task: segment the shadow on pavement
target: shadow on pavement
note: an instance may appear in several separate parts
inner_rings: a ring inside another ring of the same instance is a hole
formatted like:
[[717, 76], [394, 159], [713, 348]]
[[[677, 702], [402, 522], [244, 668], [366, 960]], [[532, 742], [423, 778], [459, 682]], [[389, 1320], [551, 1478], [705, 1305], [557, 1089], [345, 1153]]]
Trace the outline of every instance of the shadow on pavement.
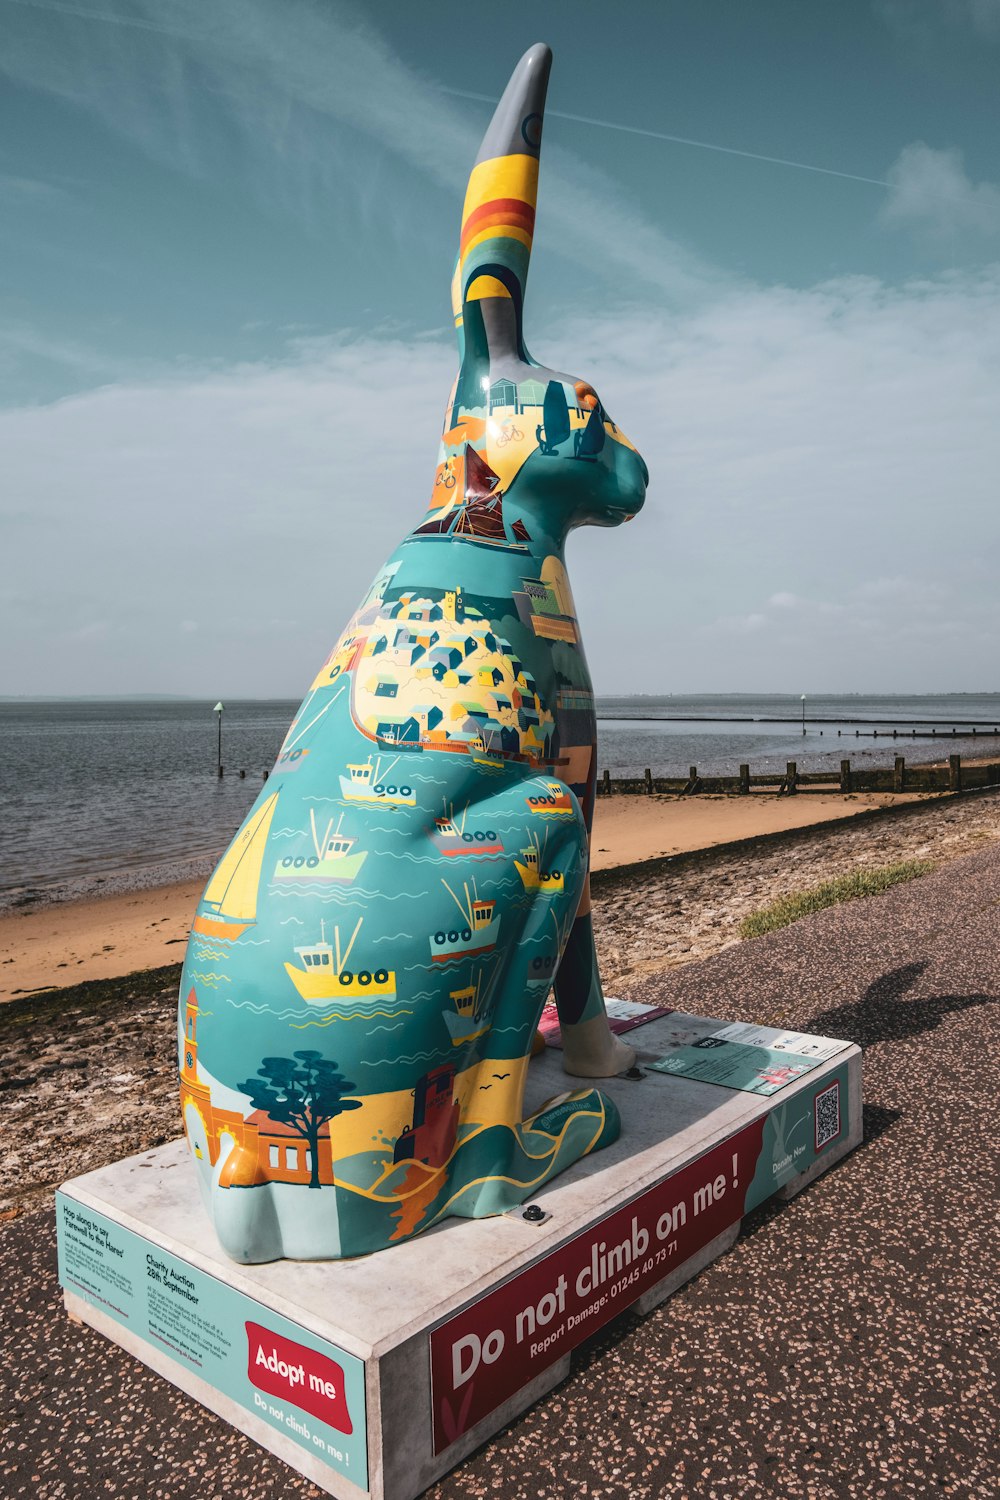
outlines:
[[920, 980], [928, 965], [926, 960], [894, 969], [876, 979], [867, 989], [860, 1001], [827, 1010], [810, 1019], [809, 1025], [817, 1033], [851, 1040], [864, 1048], [879, 1042], [907, 1039], [937, 1027], [947, 1016], [979, 1006], [996, 1002], [996, 994], [948, 994], [919, 998], [909, 998], [906, 993]]

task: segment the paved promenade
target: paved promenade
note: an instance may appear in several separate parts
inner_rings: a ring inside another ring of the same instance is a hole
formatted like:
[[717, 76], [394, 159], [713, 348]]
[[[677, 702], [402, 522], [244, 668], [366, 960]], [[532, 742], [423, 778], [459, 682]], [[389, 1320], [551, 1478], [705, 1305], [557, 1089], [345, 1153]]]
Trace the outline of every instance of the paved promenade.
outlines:
[[[784, 931], [633, 985], [631, 995], [726, 1018], [792, 1026], [855, 1040], [865, 1047], [866, 1142], [857, 1152], [790, 1203], [756, 1211], [735, 1248], [643, 1322], [626, 1315], [578, 1352], [570, 1379], [428, 1493], [436, 1499], [570, 1496], [734, 1500], [738, 1497], [987, 1497], [997, 1494], [997, 1175], [1000, 960], [1000, 849], [995, 845], [881, 897], [825, 911]], [[57, 1290], [52, 1209], [44, 1206], [0, 1227], [0, 1267], [4, 1290], [0, 1489], [5, 1496], [202, 1500], [320, 1495], [318, 1491], [92, 1332], [66, 1321]]]

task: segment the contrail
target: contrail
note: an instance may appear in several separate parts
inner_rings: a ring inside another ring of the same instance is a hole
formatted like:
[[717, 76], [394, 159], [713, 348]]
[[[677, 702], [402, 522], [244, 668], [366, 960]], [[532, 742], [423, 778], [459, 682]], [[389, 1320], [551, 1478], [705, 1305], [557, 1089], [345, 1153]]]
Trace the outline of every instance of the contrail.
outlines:
[[173, 37], [180, 40], [189, 39], [189, 33], [179, 31], [138, 18], [77, 7], [54, 0], [4, 0], [4, 3], [17, 5], [21, 7], [71, 16], [91, 21], [97, 21], [124, 27], [143, 30]]
[[[887, 188], [891, 185], [883, 180], [801, 162], [738, 149], [626, 124], [550, 109], [545, 114], [573, 122], [615, 130], [671, 143], [681, 144], [744, 158]], [[490, 96], [454, 88], [441, 86], [441, 91], [448, 94], [495, 105], [498, 101]]]
[[[738, 157], [876, 186], [888, 189], [891, 185], [886, 181], [816, 165], [739, 149], [640, 127], [547, 108], [547, 115], [595, 127], [609, 129], [670, 143], [689, 146]], [[198, 40], [196, 36], [142, 19], [78, 7], [56, 0], [2, 0], [7, 4], [152, 32], [187, 40]], [[492, 96], [441, 85], [440, 92], [453, 96], [494, 105], [499, 101]]]

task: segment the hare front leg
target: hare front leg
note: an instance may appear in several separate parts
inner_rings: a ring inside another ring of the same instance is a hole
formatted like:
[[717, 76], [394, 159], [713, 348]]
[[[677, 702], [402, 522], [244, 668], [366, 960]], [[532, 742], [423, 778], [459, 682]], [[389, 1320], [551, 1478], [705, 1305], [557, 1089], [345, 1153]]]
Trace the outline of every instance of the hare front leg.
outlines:
[[635, 1064], [635, 1051], [611, 1032], [607, 1018], [594, 939], [591, 912], [589, 869], [576, 917], [556, 975], [554, 988], [563, 1045], [563, 1067], [569, 1075], [583, 1077], [609, 1077], [627, 1070]]
[[586, 876], [587, 840], [582, 816], [577, 809], [575, 817], [561, 821], [548, 835], [545, 847], [551, 870], [561, 875], [561, 884], [540, 888], [528, 906], [521, 905], [520, 931], [511, 935], [497, 979], [490, 1038], [469, 1086], [463, 1122], [469, 1142], [480, 1136], [488, 1145], [488, 1171], [478, 1159], [472, 1180], [463, 1185], [456, 1177], [445, 1212], [471, 1218], [502, 1213], [523, 1202], [578, 1159], [613, 1142], [620, 1132], [620, 1119], [614, 1102], [593, 1086], [560, 1093], [523, 1117], [531, 1045], [544, 1003], [546, 980], [531, 980], [531, 960], [558, 953], [578, 909]]

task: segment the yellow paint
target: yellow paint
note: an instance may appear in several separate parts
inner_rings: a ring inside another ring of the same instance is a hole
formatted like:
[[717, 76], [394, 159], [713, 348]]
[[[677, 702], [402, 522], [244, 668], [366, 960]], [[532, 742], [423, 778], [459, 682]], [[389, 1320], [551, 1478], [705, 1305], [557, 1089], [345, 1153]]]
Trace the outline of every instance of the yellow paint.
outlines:
[[519, 199], [534, 207], [537, 202], [537, 189], [539, 165], [538, 158], [524, 154], [513, 154], [488, 160], [475, 165], [470, 176], [463, 208], [463, 225], [474, 211], [488, 201], [506, 198]]
[[510, 298], [510, 293], [501, 281], [495, 277], [483, 275], [476, 277], [469, 287], [466, 300], [472, 301], [495, 297]]
[[202, 900], [218, 907], [220, 915], [252, 922], [256, 919], [257, 896], [267, 836], [279, 794], [274, 792], [247, 821], [234, 840], [209, 882]]
[[555, 595], [561, 614], [575, 618], [576, 610], [566, 568], [556, 555], [550, 554], [543, 562], [540, 575], [543, 582], [549, 585]]
[[[456, 1076], [455, 1089], [464, 1123], [472, 1123], [479, 1127], [517, 1124], [519, 1115], [528, 1059], [519, 1058], [487, 1059], [465, 1070]], [[336, 1117], [329, 1123], [334, 1159], [373, 1150], [373, 1136], [380, 1132], [391, 1140], [412, 1124], [414, 1099], [411, 1090], [402, 1090], [372, 1095], [353, 1095], [361, 1107]], [[508, 1074], [507, 1079], [495, 1079], [492, 1074]], [[490, 1084], [487, 1089], [481, 1091], [480, 1084]]]
[[578, 638], [578, 633], [572, 621], [559, 619], [543, 615], [532, 615], [532, 626], [535, 634], [541, 638], [572, 643], [576, 642]]

